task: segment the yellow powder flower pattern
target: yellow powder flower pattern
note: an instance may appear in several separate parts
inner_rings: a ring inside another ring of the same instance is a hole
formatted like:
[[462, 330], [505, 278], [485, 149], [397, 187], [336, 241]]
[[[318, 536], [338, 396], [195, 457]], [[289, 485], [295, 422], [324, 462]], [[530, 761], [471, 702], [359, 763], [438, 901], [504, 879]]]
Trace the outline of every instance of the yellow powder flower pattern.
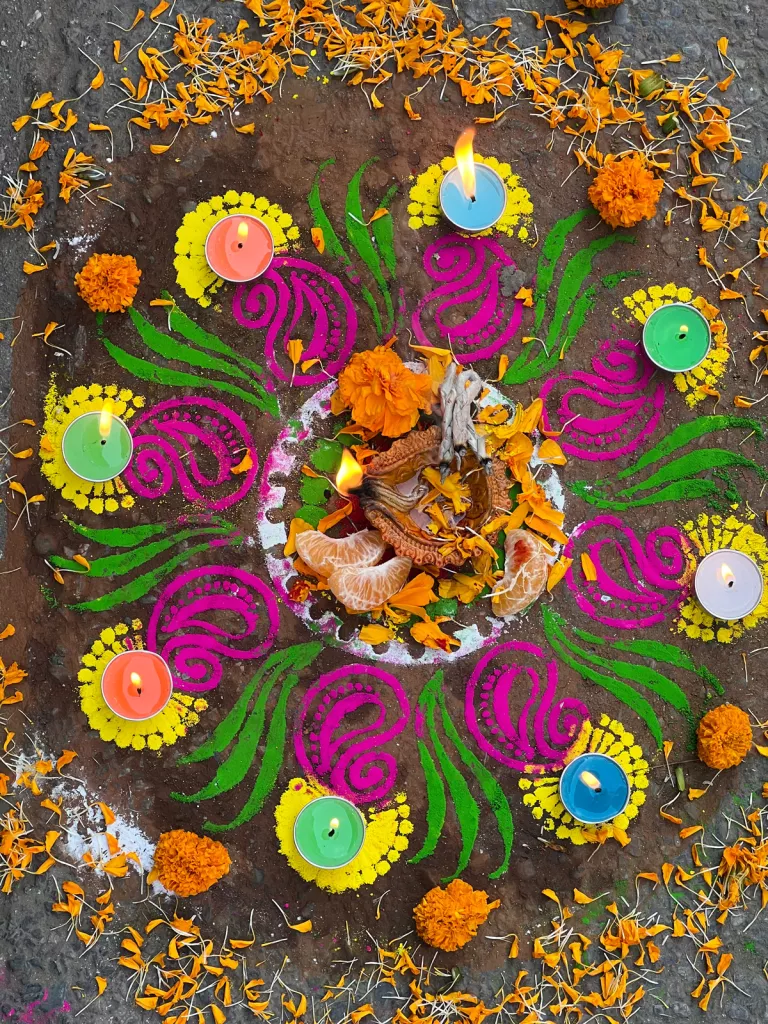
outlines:
[[239, 193], [230, 189], [222, 196], [214, 196], [198, 205], [196, 209], [186, 214], [177, 232], [174, 265], [177, 272], [177, 282], [189, 296], [205, 308], [211, 304], [213, 296], [225, 282], [210, 269], [205, 257], [205, 244], [208, 233], [216, 222], [233, 214], [248, 214], [257, 216], [266, 224], [272, 234], [276, 253], [284, 252], [294, 243], [299, 242], [299, 229], [293, 222], [293, 218], [278, 205], [269, 201], [266, 197], [256, 197], [250, 192]]
[[[120, 748], [159, 750], [163, 745], [171, 745], [187, 734], [187, 728], [199, 722], [199, 713], [207, 709], [208, 701], [175, 691], [167, 706], [161, 712], [149, 719], [137, 722], [127, 721], [113, 714], [104, 701], [101, 690], [101, 678], [108, 663], [116, 656], [129, 648], [122, 638], [129, 633], [129, 625], [119, 622], [116, 626], [104, 628], [87, 653], [83, 655], [78, 676], [81, 709], [86, 716], [90, 727], [98, 732], [104, 742], [113, 742]], [[133, 636], [133, 648], [143, 648], [141, 636]], [[141, 620], [132, 620], [131, 629], [141, 630]]]
[[370, 809], [365, 816], [367, 827], [363, 846], [359, 854], [346, 867], [330, 870], [313, 867], [301, 857], [295, 844], [293, 834], [295, 821], [301, 810], [312, 801], [331, 792], [313, 779], [294, 778], [290, 781], [275, 810], [276, 828], [280, 851], [287, 859], [289, 864], [306, 881], [310, 881], [331, 892], [340, 892], [375, 883], [378, 878], [387, 873], [408, 847], [408, 836], [414, 831], [404, 793], [395, 797], [395, 806], [378, 811]]
[[569, 752], [566, 763], [585, 751], [603, 753], [616, 759], [629, 775], [630, 789], [630, 802], [625, 812], [604, 825], [590, 826], [576, 821], [565, 809], [559, 796], [559, 775], [520, 779], [519, 786], [524, 792], [523, 803], [531, 808], [533, 816], [546, 832], [555, 832], [557, 839], [568, 840], [577, 845], [614, 838], [625, 845], [628, 840], [626, 831], [630, 823], [637, 815], [640, 807], [645, 803], [648, 784], [648, 763], [640, 746], [620, 722], [604, 714], [596, 728], [588, 721], [584, 723], [578, 739]]
[[712, 346], [708, 355], [699, 366], [688, 372], [674, 374], [674, 382], [677, 390], [685, 395], [685, 401], [689, 408], [693, 408], [708, 397], [703, 388], [716, 389], [718, 379], [726, 372], [730, 355], [726, 325], [721, 318], [719, 309], [701, 296], [694, 297], [690, 288], [669, 283], [664, 286], [654, 285], [645, 290], [641, 289], [624, 298], [624, 304], [638, 321], [644, 325], [650, 313], [664, 305], [674, 302], [690, 303], [701, 312], [709, 322], [712, 335]]
[[[475, 160], [486, 164], [498, 172], [505, 183], [507, 198], [504, 214], [493, 228], [478, 234], [489, 235], [499, 232], [526, 242], [531, 236], [532, 218], [534, 210], [530, 194], [521, 183], [521, 179], [513, 170], [510, 164], [501, 162], [493, 157], [485, 158], [475, 153]], [[432, 165], [416, 177], [409, 194], [410, 202], [408, 206], [409, 226], [416, 231], [425, 226], [436, 226], [442, 218], [439, 200], [440, 187], [445, 174], [457, 164], [454, 156], [442, 158], [441, 163]]]
[[52, 379], [44, 404], [44, 430], [39, 451], [42, 472], [65, 500], [72, 502], [78, 509], [100, 514], [133, 507], [135, 500], [119, 476], [104, 483], [93, 483], [83, 480], [70, 470], [63, 459], [62, 440], [66, 429], [75, 418], [83, 413], [101, 410], [107, 397], [111, 400], [114, 414], [128, 422], [135, 414], [136, 410], [144, 406], [144, 398], [127, 389], [111, 385], [103, 386], [95, 383], [87, 387], [81, 385], [62, 397]]
[[[740, 620], [726, 621], [714, 619], [692, 596], [681, 606], [674, 627], [678, 633], [685, 633], [688, 637], [705, 641], [716, 640], [721, 643], [729, 643], [741, 637], [746, 630], [753, 628], [768, 617], [768, 541], [743, 519], [732, 515], [726, 517], [702, 513], [698, 517], [683, 524], [682, 529], [689, 537], [699, 558], [714, 550], [729, 547], [739, 550], [752, 557], [760, 567], [766, 584], [761, 601], [753, 613]], [[739, 513], [747, 519], [755, 519], [754, 512]]]

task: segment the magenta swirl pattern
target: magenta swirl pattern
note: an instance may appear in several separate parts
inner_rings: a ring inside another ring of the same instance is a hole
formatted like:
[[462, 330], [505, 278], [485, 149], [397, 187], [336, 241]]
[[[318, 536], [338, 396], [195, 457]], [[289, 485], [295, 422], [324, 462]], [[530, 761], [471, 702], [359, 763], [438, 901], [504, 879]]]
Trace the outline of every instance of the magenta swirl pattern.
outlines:
[[449, 235], [430, 245], [424, 254], [424, 269], [432, 280], [441, 283], [420, 301], [412, 317], [412, 327], [418, 343], [453, 349], [459, 364], [491, 357], [514, 337], [522, 318], [522, 302], [501, 295], [500, 273], [506, 266], [514, 269], [516, 265], [497, 242], [486, 238], [467, 238], [456, 235]]
[[[642, 542], [631, 528], [616, 516], [603, 515], [578, 526], [572, 533], [564, 553], [573, 562], [566, 575], [567, 584], [583, 612], [599, 623], [623, 629], [643, 628], [666, 621], [683, 602], [689, 594], [691, 568], [688, 555], [689, 543], [680, 531], [670, 526], [654, 529]], [[587, 580], [581, 560], [581, 553], [587, 554], [595, 568], [596, 580]]]
[[324, 674], [306, 694], [297, 720], [295, 734], [295, 753], [304, 771], [313, 775], [337, 793], [357, 803], [382, 801], [391, 793], [397, 779], [397, 763], [393, 754], [382, 748], [404, 732], [410, 717], [410, 705], [404, 689], [393, 675], [383, 670], [361, 664], [352, 664]]
[[[255, 282], [237, 286], [233, 301], [233, 315], [240, 325], [249, 329], [265, 331], [264, 354], [270, 372], [279, 380], [301, 386], [324, 383], [343, 368], [355, 343], [357, 331], [357, 316], [351, 299], [340, 279], [308, 261], [290, 257], [277, 257], [263, 276]], [[289, 340], [299, 337], [303, 342], [302, 361], [316, 359], [322, 362], [308, 373], [296, 372], [287, 354]]]
[[[477, 664], [467, 684], [465, 700], [465, 718], [468, 729], [482, 751], [504, 765], [519, 771], [551, 772], [561, 769], [568, 750], [578, 737], [581, 727], [588, 717], [588, 710], [580, 700], [569, 696], [555, 700], [558, 684], [558, 670], [555, 660], [546, 661], [543, 649], [531, 643], [512, 641], [494, 646]], [[513, 711], [513, 700], [516, 707], [522, 704], [519, 711]], [[534, 666], [527, 665], [531, 658], [535, 659]]]
[[[645, 355], [640, 343], [615, 338], [604, 341], [592, 361], [592, 372], [579, 370], [554, 376], [544, 384], [540, 394], [545, 403], [541, 426], [546, 430], [563, 430], [558, 442], [565, 454], [576, 458], [591, 461], [611, 460], [635, 452], [643, 440], [655, 431], [663, 408], [665, 389], [660, 381], [646, 394], [654, 369]], [[547, 399], [550, 393], [572, 384], [563, 394], [555, 412], [547, 410]]]
[[162, 655], [170, 667], [175, 687], [186, 692], [204, 692], [219, 686], [223, 673], [222, 659], [249, 660], [261, 658], [272, 646], [279, 628], [279, 609], [270, 588], [251, 572], [230, 566], [215, 565], [196, 568], [180, 575], [162, 592], [152, 612], [147, 631], [147, 648]]
[[[135, 454], [123, 476], [128, 488], [143, 498], [155, 499], [165, 497], [176, 484], [188, 501], [201, 503], [211, 511], [220, 511], [236, 503], [248, 493], [258, 473], [258, 459], [255, 445], [245, 421], [238, 415], [219, 402], [198, 395], [162, 402], [141, 414], [131, 424]], [[233, 475], [232, 470], [242, 462], [249, 451], [253, 464], [243, 474]]]

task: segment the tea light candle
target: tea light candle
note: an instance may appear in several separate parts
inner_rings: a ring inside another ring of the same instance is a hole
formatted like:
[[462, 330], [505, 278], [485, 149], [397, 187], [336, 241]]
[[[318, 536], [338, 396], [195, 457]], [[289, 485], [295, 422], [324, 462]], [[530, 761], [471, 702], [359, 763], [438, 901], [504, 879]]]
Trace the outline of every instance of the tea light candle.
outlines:
[[733, 549], [725, 548], [708, 553], [698, 566], [695, 577], [695, 590], [698, 601], [710, 615], [723, 621], [741, 619], [753, 612], [760, 603], [763, 595], [764, 582], [761, 570], [753, 559], [743, 552]]
[[274, 253], [274, 241], [267, 225], [257, 217], [249, 214], [232, 214], [217, 221], [208, 233], [205, 246], [206, 260], [213, 271], [220, 277], [230, 282], [241, 283], [251, 281], [264, 273], [271, 263]]
[[130, 463], [133, 452], [133, 440], [127, 425], [120, 419], [112, 414], [112, 403], [107, 399], [104, 403], [102, 410], [85, 413], [73, 420], [67, 428], [62, 439], [62, 454], [67, 467], [81, 479], [95, 483], [103, 483], [113, 479], [123, 472]]
[[457, 166], [448, 171], [443, 179], [440, 190], [440, 204], [443, 213], [452, 224], [461, 230], [472, 233], [489, 229], [501, 218], [506, 206], [506, 188], [500, 175], [492, 168], [475, 160], [472, 145], [475, 130], [470, 128], [464, 131], [457, 141], [455, 148]]
[[112, 712], [120, 718], [133, 721], [141, 721], [154, 717], [164, 709], [172, 696], [173, 684], [170, 669], [162, 657], [154, 652], [138, 649], [126, 651], [115, 656], [107, 665], [101, 678], [101, 688], [104, 701]]
[[655, 365], [670, 372], [686, 372], [698, 366], [708, 354], [711, 343], [711, 333], [708, 321], [693, 305], [682, 303], [670, 303], [653, 311], [646, 321], [643, 331], [643, 345], [648, 356]]
[[362, 848], [366, 832], [366, 825], [362, 814], [352, 802], [344, 798], [330, 795], [314, 799], [299, 812], [294, 825], [294, 841], [300, 856], [312, 866], [328, 870], [344, 867], [356, 857]]
[[600, 824], [611, 820], [624, 812], [629, 802], [630, 786], [627, 774], [616, 760], [604, 754], [586, 753], [577, 757], [565, 767], [560, 778], [560, 798], [566, 810], [577, 820], [586, 824]]

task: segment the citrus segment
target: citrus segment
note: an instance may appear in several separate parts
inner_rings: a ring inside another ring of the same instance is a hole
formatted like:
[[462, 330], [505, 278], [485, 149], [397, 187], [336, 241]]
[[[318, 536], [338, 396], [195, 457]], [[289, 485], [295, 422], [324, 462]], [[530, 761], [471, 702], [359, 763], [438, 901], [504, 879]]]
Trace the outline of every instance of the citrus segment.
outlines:
[[342, 538], [332, 538], [315, 530], [308, 530], [296, 535], [295, 542], [298, 553], [302, 560], [317, 573], [326, 578], [336, 569], [345, 566], [356, 566], [365, 567], [377, 564], [386, 550], [386, 544], [378, 531], [366, 529]]
[[363, 567], [355, 565], [336, 568], [327, 579], [332, 592], [350, 611], [357, 612], [370, 611], [383, 605], [403, 587], [413, 563], [410, 558], [395, 557], [380, 565]]
[[546, 586], [549, 568], [546, 548], [540, 539], [533, 533], [518, 528], [507, 532], [505, 543], [505, 570], [503, 578], [496, 585], [492, 593], [492, 608], [497, 616], [504, 617], [521, 612], [538, 598]]

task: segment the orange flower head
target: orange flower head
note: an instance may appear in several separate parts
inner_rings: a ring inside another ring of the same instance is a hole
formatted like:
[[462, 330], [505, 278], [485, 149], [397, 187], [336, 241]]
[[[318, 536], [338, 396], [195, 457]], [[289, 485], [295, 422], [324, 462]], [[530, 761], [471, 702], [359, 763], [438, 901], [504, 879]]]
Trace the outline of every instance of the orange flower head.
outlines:
[[644, 219], [650, 219], [655, 215], [659, 197], [663, 188], [662, 180], [656, 177], [641, 154], [633, 153], [619, 158], [608, 156], [597, 173], [596, 178], [589, 190], [589, 198], [604, 220], [612, 227], [632, 227]]
[[500, 901], [489, 902], [485, 891], [475, 890], [467, 883], [460, 879], [455, 879], [444, 889], [437, 886], [428, 892], [414, 910], [414, 916], [419, 937], [427, 944], [445, 951], [454, 951], [466, 945], [476, 934], [478, 929], [487, 919], [491, 911], [500, 905]]
[[140, 281], [141, 273], [133, 256], [127, 256], [111, 254], [93, 254], [75, 278], [75, 283], [80, 296], [94, 312], [122, 312], [132, 304]]
[[155, 851], [154, 866], [152, 874], [167, 889], [183, 897], [193, 896], [208, 890], [221, 878], [229, 872], [231, 861], [225, 846], [219, 842], [184, 830], [175, 830], [161, 835]]
[[698, 742], [697, 753], [702, 762], [711, 768], [719, 770], [733, 767], [741, 763], [747, 755], [752, 745], [752, 730], [748, 714], [741, 709], [731, 704], [724, 704], [709, 711], [700, 721], [697, 732]]
[[432, 382], [429, 374], [418, 374], [408, 369], [398, 355], [386, 346], [378, 346], [372, 350], [356, 353], [339, 375], [339, 388], [333, 397], [332, 410], [335, 414], [350, 408], [355, 423], [373, 435], [380, 433], [386, 437], [398, 437], [408, 432], [417, 424], [421, 412], [430, 412], [432, 407]]

